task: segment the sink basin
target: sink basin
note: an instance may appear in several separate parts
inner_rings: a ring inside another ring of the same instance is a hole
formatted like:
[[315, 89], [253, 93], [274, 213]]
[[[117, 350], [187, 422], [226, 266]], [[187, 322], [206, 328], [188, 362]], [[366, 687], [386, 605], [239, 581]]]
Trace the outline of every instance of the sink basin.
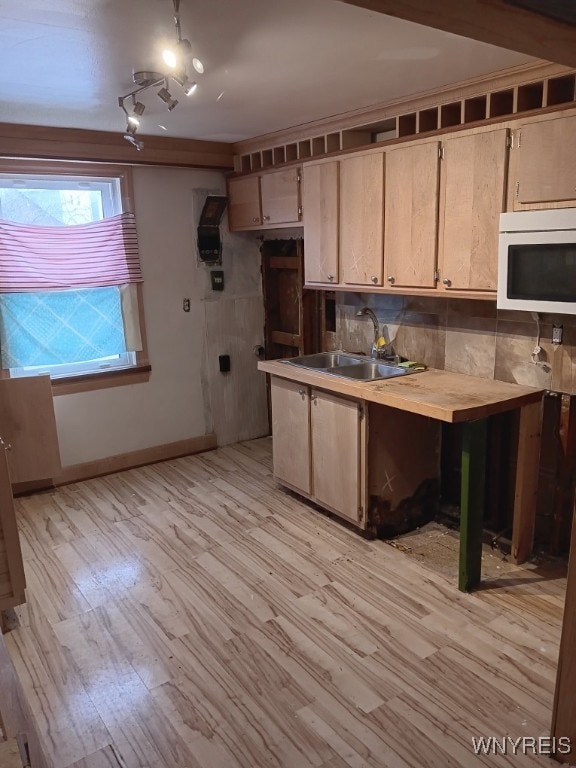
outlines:
[[287, 359], [282, 362], [311, 369], [321, 373], [359, 381], [373, 381], [407, 375], [417, 371], [376, 360], [348, 353], [338, 352], [324, 352], [320, 353]]
[[381, 363], [374, 361], [371, 362], [359, 361], [356, 365], [335, 367], [328, 372], [340, 377], [362, 381], [373, 381], [381, 379], [391, 378], [405, 375], [412, 372], [405, 368]]
[[286, 362], [291, 364], [318, 370], [325, 370], [343, 366], [350, 367], [363, 363], [365, 359], [356, 357], [352, 355], [339, 352], [325, 352], [288, 359]]

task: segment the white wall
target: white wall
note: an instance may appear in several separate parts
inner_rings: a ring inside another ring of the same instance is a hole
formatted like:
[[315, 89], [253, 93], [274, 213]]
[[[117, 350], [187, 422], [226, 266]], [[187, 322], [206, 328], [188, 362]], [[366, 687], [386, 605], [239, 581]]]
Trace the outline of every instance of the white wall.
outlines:
[[[230, 235], [223, 221], [225, 292], [216, 294], [210, 290], [208, 267], [196, 263], [196, 223], [206, 192], [226, 192], [222, 173], [189, 169], [140, 167], [134, 169], [135, 203], [144, 285], [144, 307], [151, 371], [150, 382], [55, 397], [56, 416], [63, 467], [215, 432], [220, 444], [261, 436], [268, 430], [265, 379], [257, 370], [253, 346], [264, 342], [259, 243], [253, 236]], [[218, 369], [218, 354], [231, 354], [231, 373], [222, 375]], [[191, 312], [185, 313], [181, 306], [185, 297], [191, 298]]]

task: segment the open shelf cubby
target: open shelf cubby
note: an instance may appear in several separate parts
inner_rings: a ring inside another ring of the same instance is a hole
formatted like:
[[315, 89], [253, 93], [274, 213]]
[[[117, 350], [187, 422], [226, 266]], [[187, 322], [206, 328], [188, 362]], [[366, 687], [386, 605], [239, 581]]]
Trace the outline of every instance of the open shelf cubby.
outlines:
[[437, 130], [439, 126], [438, 124], [439, 112], [438, 106], [430, 109], [421, 110], [418, 114], [419, 117], [418, 128], [419, 133], [427, 132]]
[[255, 152], [250, 155], [251, 164], [251, 168], [253, 171], [262, 169], [262, 160], [260, 152]]
[[398, 118], [398, 136], [401, 137], [410, 136], [416, 134], [417, 115], [416, 112], [404, 115], [400, 115]]
[[514, 90], [512, 89], [495, 92], [490, 94], [489, 107], [489, 117], [491, 118], [513, 114], [514, 106]]
[[475, 97], [464, 100], [464, 123], [468, 123], [480, 121], [486, 119], [487, 115], [487, 94]]
[[314, 137], [311, 141], [311, 153], [313, 157], [321, 156], [326, 153], [326, 148], [325, 136], [320, 136], [318, 137]]
[[286, 151], [284, 146], [282, 146], [273, 148], [273, 165], [279, 165], [283, 164], [286, 160]]
[[519, 113], [542, 108], [543, 104], [544, 83], [541, 80], [540, 82], [519, 86], [517, 90], [517, 100], [516, 111]]
[[568, 103], [575, 100], [575, 91], [576, 77], [574, 74], [548, 79], [547, 100], [547, 106], [551, 106]]
[[341, 141], [340, 132], [331, 133], [326, 136], [326, 149], [327, 153], [338, 151], [341, 149]]
[[273, 149], [262, 150], [262, 168], [269, 168], [273, 166]]
[[440, 127], [443, 128], [460, 125], [462, 121], [462, 101], [446, 104], [445, 104], [440, 107]]
[[298, 159], [305, 159], [311, 157], [311, 139], [306, 139], [308, 140], [303, 140], [298, 142]]
[[285, 152], [286, 162], [292, 162], [298, 159], [298, 143], [292, 143], [285, 146]]

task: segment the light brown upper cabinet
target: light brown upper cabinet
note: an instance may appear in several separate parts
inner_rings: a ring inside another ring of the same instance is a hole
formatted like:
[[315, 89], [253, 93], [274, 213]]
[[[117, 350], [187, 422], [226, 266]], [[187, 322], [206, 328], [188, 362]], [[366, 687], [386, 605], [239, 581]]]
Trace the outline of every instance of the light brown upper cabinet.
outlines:
[[384, 161], [384, 153], [373, 153], [365, 155], [348, 157], [340, 161], [340, 283], [354, 285], [381, 286], [383, 273]]
[[338, 283], [339, 279], [338, 257], [339, 249], [339, 163], [335, 161], [315, 165], [310, 163], [304, 166], [302, 176], [302, 203], [304, 227], [305, 283]]
[[514, 147], [511, 157], [511, 192], [513, 196], [513, 210], [522, 210], [524, 206], [537, 207], [541, 204], [545, 207], [561, 207], [569, 203], [574, 206], [576, 198], [576, 116], [570, 116], [537, 121], [522, 125], [515, 133]]
[[293, 167], [261, 175], [260, 181], [262, 208], [262, 221], [264, 225], [274, 224], [295, 223], [300, 222], [301, 212], [299, 195], [300, 171], [299, 167]]
[[394, 288], [410, 287], [435, 288], [439, 167], [439, 143], [432, 142], [396, 149], [388, 152], [386, 156], [384, 265], [385, 277], [384, 284]]
[[496, 290], [499, 225], [499, 216], [505, 205], [508, 132], [505, 128], [498, 130], [448, 138], [443, 142], [444, 158], [441, 178], [439, 252], [440, 287], [446, 289], [492, 291]]
[[251, 176], [248, 177], [228, 179], [228, 192], [229, 200], [228, 209], [229, 227], [231, 231], [255, 227], [262, 224], [260, 193], [260, 176]]
[[228, 194], [229, 200], [228, 211], [230, 231], [273, 228], [291, 224], [299, 225], [301, 217], [300, 194], [300, 167], [292, 167], [277, 171], [244, 177], [230, 178], [228, 182]]

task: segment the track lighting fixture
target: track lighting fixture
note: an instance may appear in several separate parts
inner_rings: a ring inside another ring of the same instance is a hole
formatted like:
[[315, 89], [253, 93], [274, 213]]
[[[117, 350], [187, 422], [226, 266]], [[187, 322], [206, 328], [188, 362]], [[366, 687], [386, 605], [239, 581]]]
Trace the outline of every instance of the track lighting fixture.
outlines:
[[[166, 48], [162, 53], [163, 63], [172, 71], [166, 73], [154, 71], [142, 70], [133, 72], [133, 79], [136, 87], [126, 95], [118, 97], [118, 104], [124, 113], [127, 125], [124, 138], [139, 150], [143, 149], [144, 143], [136, 139], [136, 132], [140, 125], [140, 119], [146, 108], [144, 104], [136, 99], [137, 95], [151, 88], [161, 87], [157, 94], [171, 112], [180, 102], [170, 94], [170, 81], [172, 80], [183, 88], [185, 95], [189, 96], [197, 90], [197, 83], [189, 79], [186, 70], [186, 60], [192, 51], [192, 46], [189, 40], [182, 37], [180, 15], [180, 0], [173, 0], [174, 14], [174, 21], [177, 39], [174, 45]], [[198, 58], [194, 57], [191, 62], [194, 70], [200, 74], [204, 73], [204, 66]], [[129, 112], [125, 104], [126, 100], [132, 100], [131, 108]]]

